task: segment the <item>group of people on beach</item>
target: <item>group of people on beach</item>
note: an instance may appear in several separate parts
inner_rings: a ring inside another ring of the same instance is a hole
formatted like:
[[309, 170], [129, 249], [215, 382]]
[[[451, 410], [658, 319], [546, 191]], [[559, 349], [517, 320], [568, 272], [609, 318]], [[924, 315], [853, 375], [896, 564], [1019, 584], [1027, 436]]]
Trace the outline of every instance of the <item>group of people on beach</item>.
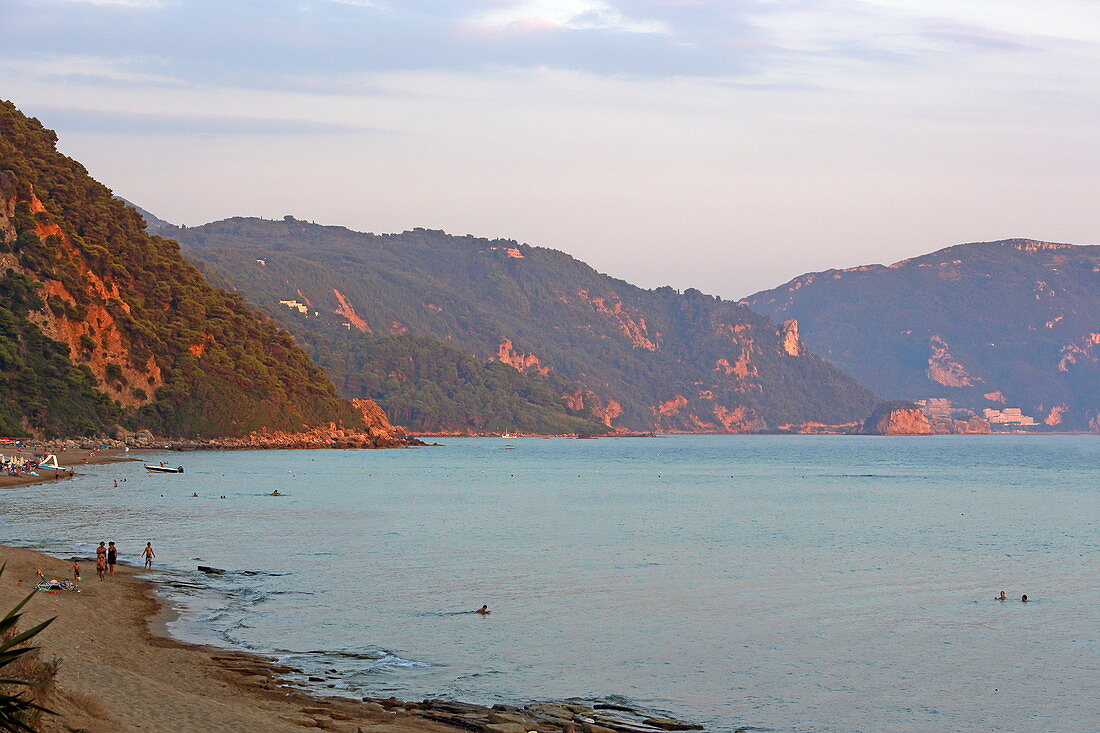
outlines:
[[[114, 575], [118, 557], [118, 549], [114, 541], [106, 542], [101, 541], [96, 549], [96, 567], [97, 577], [101, 580]], [[152, 568], [152, 561], [157, 555], [148, 541], [141, 554], [144, 561], [144, 568]], [[72, 568], [75, 580], [80, 580], [80, 569], [79, 562], [74, 559]]]
[[4, 473], [9, 476], [22, 476], [34, 470], [38, 467], [39, 461], [37, 458], [31, 459], [15, 456], [8, 458], [0, 456]]
[[[44, 456], [35, 456], [28, 458], [17, 455], [9, 458], [0, 454], [0, 469], [6, 476], [21, 477], [29, 475], [36, 475], [36, 470], [40, 468], [40, 461]], [[75, 472], [71, 469], [67, 471], [53, 470], [54, 478], [59, 480], [62, 474], [67, 474], [68, 478], [73, 478]]]

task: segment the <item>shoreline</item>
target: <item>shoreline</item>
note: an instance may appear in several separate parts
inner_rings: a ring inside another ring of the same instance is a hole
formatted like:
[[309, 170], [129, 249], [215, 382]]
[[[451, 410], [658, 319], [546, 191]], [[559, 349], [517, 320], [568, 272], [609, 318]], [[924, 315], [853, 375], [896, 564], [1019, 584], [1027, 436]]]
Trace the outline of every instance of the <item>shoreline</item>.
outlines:
[[[121, 449], [70, 449], [46, 452], [56, 454], [59, 465], [76, 470], [82, 466], [140, 460], [139, 455], [145, 452], [153, 452], [153, 449], [132, 449], [128, 451]], [[0, 475], [0, 490], [22, 486], [55, 481], [60, 482], [69, 480], [67, 471], [56, 472], [49, 469], [41, 469], [38, 476], [18, 476]], [[9, 452], [0, 447], [0, 452], [9, 457], [23, 455], [33, 458], [33, 453], [26, 450], [21, 453]], [[77, 470], [75, 476], [83, 475]], [[137, 454], [131, 457], [131, 453]]]
[[[460, 730], [488, 733], [557, 733], [572, 724], [579, 733], [658, 733], [665, 730], [703, 730], [701, 726], [674, 719], [652, 716], [620, 706], [568, 701], [486, 706], [436, 699], [411, 702], [366, 696], [359, 699], [316, 694], [285, 679], [284, 675], [300, 671], [258, 653], [190, 643], [172, 637], [167, 626], [179, 615], [157, 592], [155, 572], [119, 564], [116, 575], [102, 582], [95, 578], [93, 561], [81, 560], [81, 592], [37, 593], [24, 609], [23, 628], [55, 615], [57, 619], [36, 641], [46, 658], [59, 657], [63, 661], [43, 701], [61, 715], [42, 718], [42, 730], [51, 733], [80, 728], [91, 733], [137, 730], [236, 730], [299, 731], [308, 727], [351, 733], [367, 728], [384, 733], [443, 733]], [[0, 545], [0, 561], [9, 564], [0, 581], [0, 609], [10, 608], [32, 589], [38, 567], [50, 578], [71, 578], [70, 562], [32, 550]]]

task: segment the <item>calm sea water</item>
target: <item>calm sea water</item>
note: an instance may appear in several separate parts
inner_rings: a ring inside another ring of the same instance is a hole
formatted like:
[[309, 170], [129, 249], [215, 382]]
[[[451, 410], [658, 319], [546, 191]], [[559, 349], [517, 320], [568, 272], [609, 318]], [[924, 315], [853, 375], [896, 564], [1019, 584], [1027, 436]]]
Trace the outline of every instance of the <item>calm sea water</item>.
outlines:
[[[1100, 439], [1094, 436], [895, 438], [684, 436], [646, 439], [448, 439], [442, 448], [379, 451], [199, 452], [148, 457], [187, 467], [184, 475], [147, 475], [138, 463], [104, 465], [75, 480], [0, 492], [0, 542], [42, 547], [65, 554], [114, 538], [129, 561], [152, 539], [170, 599], [188, 610], [173, 631], [186, 638], [272, 652], [345, 692], [410, 698], [449, 697], [485, 703], [569, 698], [620, 699], [704, 722], [715, 732], [749, 726], [782, 731], [1100, 731], [1096, 691], [1100, 673]], [[993, 602], [1000, 589], [1035, 602]], [[201, 576], [197, 564], [228, 569], [225, 576]], [[488, 618], [462, 612], [485, 603], [494, 611]]]

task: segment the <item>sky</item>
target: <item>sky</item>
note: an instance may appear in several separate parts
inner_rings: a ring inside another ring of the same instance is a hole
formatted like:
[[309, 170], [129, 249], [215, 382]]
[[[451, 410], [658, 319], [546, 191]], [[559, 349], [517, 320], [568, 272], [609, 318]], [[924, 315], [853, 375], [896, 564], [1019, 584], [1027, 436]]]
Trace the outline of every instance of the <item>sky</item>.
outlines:
[[0, 0], [0, 94], [59, 133], [61, 148], [117, 193], [172, 222], [192, 225], [236, 215], [297, 218], [381, 233], [421, 227], [515, 240], [563, 250], [603, 271], [647, 287], [669, 285], [739, 298], [812, 270], [898, 260], [957, 243], [1019, 236], [1078, 243], [1100, 242], [1100, 143], [1100, 0]]

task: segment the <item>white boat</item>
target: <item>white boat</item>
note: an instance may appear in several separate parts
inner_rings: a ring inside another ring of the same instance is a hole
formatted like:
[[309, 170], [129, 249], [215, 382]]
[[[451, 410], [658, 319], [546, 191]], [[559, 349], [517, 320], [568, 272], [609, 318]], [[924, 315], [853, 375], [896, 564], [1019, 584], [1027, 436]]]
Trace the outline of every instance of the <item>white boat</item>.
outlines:
[[181, 466], [174, 468], [162, 466], [144, 465], [145, 469], [151, 472], [158, 473], [183, 473], [184, 471], [183, 467]]

